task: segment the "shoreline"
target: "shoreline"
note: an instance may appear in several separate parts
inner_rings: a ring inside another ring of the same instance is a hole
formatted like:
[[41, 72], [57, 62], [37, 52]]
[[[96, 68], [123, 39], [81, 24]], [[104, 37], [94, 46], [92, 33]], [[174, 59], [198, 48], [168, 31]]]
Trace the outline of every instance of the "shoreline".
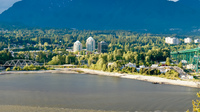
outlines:
[[0, 72], [0, 75], [11, 74], [22, 74], [20, 73], [25, 74], [29, 74], [30, 72], [30, 74], [34, 73], [38, 74], [36, 73], [79, 73], [70, 69], [65, 68], [67, 69], [63, 69], [49, 70], [45, 70], [31, 71], [6, 71]]
[[92, 74], [105, 76], [109, 76], [129, 79], [133, 79], [142, 81], [151, 82], [155, 84], [165, 84], [174, 85], [190, 87], [196, 88], [200, 88], [200, 82], [189, 81], [177, 80], [168, 79], [154, 76], [137, 75], [131, 74], [124, 74], [112, 72], [106, 72], [97, 70], [93, 70], [84, 68], [58, 68], [60, 69], [52, 70], [48, 70], [32, 71], [8, 71], [0, 72], [0, 75], [11, 74], [18, 74], [22, 73], [26, 74], [39, 73], [80, 73], [76, 71], [83, 71], [84, 74]]
[[174, 85], [183, 86], [187, 87], [200, 88], [200, 82], [189, 81], [177, 80], [168, 79], [154, 76], [149, 76], [129, 74], [124, 74], [111, 72], [107, 72], [95, 70], [93, 70], [82, 68], [73, 68], [74, 70], [78, 70], [82, 71], [87, 74], [93, 74], [107, 76], [115, 76], [120, 78], [133, 79], [142, 81], [151, 82], [155, 84], [165, 84]]

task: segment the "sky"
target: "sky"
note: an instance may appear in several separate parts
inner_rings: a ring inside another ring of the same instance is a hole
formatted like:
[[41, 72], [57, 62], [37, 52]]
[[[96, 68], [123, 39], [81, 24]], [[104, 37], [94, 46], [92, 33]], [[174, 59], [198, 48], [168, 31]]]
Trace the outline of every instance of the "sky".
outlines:
[[6, 10], [14, 4], [16, 2], [21, 0], [0, 0], [0, 14], [4, 11]]

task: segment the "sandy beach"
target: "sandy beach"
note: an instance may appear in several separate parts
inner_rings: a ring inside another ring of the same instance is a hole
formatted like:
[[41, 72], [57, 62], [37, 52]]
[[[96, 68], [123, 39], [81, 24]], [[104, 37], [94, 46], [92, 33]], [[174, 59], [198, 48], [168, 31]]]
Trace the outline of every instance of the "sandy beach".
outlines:
[[189, 87], [200, 88], [200, 82], [188, 81], [178, 80], [174, 80], [163, 78], [158, 77], [154, 76], [148, 76], [140, 75], [124, 74], [107, 72], [95, 70], [93, 70], [82, 68], [75, 68], [72, 70], [79, 70], [84, 72], [85, 73], [90, 74], [94, 74], [108, 76], [114, 76], [122, 78], [132, 79], [144, 81], [155, 83], [156, 81], [156, 83], [165, 84], [176, 85]]
[[62, 69], [49, 70], [45, 70], [33, 71], [6, 71], [0, 72], [0, 75], [9, 74], [23, 74], [34, 73], [38, 74], [36, 73], [79, 73], [74, 70], [70, 69], [65, 68], [67, 69], [63, 68], [60, 68]]
[[158, 77], [154, 76], [135, 75], [131, 74], [123, 74], [111, 72], [106, 72], [102, 71], [94, 70], [83, 68], [61, 68], [54, 70], [38, 71], [8, 71], [0, 72], [0, 75], [9, 74], [13, 74], [28, 73], [26, 74], [31, 73], [79, 73], [76, 71], [82, 71], [86, 74], [91, 74], [107, 76], [113, 76], [123, 78], [139, 80], [144, 81], [155, 83], [164, 84], [176, 85], [190, 87], [196, 88], [200, 88], [200, 82], [195, 82], [191, 80], [191, 81], [178, 80], [174, 80], [163, 78]]

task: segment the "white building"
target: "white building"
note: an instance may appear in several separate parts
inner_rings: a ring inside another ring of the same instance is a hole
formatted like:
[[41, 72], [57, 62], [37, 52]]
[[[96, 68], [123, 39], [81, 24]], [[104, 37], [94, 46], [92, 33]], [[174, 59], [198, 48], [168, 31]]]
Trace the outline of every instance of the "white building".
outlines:
[[125, 67], [135, 67], [136, 69], [136, 64], [134, 64], [130, 62], [127, 64], [125, 64]]
[[165, 43], [170, 44], [179, 44], [180, 42], [178, 38], [172, 37], [174, 38], [168, 37], [165, 38]]
[[145, 68], [145, 65], [141, 65], [141, 66], [138, 67], [140, 68]]
[[156, 68], [160, 65], [157, 64], [152, 64], [151, 68]]
[[73, 49], [74, 52], [79, 51], [83, 50], [82, 49], [82, 45], [80, 41], [76, 41], [74, 44]]
[[95, 40], [91, 37], [89, 37], [86, 41], [86, 47], [87, 51], [91, 51], [91, 52], [95, 50]]
[[184, 41], [184, 43], [191, 43], [192, 41], [192, 39], [190, 38], [185, 38]]
[[196, 67], [196, 66], [192, 64], [189, 64], [185, 67], [188, 69], [195, 69]]
[[196, 39], [195, 38], [194, 43], [200, 43], [200, 39]]

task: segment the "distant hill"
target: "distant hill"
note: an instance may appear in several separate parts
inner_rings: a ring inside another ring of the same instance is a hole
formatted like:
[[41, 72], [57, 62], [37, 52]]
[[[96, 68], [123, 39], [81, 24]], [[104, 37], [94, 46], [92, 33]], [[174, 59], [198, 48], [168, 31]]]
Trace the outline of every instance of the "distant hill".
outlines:
[[182, 32], [197, 32], [200, 27], [200, 0], [181, 0], [177, 2], [174, 2], [166, 0], [23, 0], [16, 3], [10, 8], [2, 13], [0, 16], [0, 21], [2, 22], [21, 23], [25, 25], [32, 26], [42, 27], [71, 28], [81, 29], [98, 30], [119, 30], [117, 29], [128, 30], [146, 32], [165, 33]]

